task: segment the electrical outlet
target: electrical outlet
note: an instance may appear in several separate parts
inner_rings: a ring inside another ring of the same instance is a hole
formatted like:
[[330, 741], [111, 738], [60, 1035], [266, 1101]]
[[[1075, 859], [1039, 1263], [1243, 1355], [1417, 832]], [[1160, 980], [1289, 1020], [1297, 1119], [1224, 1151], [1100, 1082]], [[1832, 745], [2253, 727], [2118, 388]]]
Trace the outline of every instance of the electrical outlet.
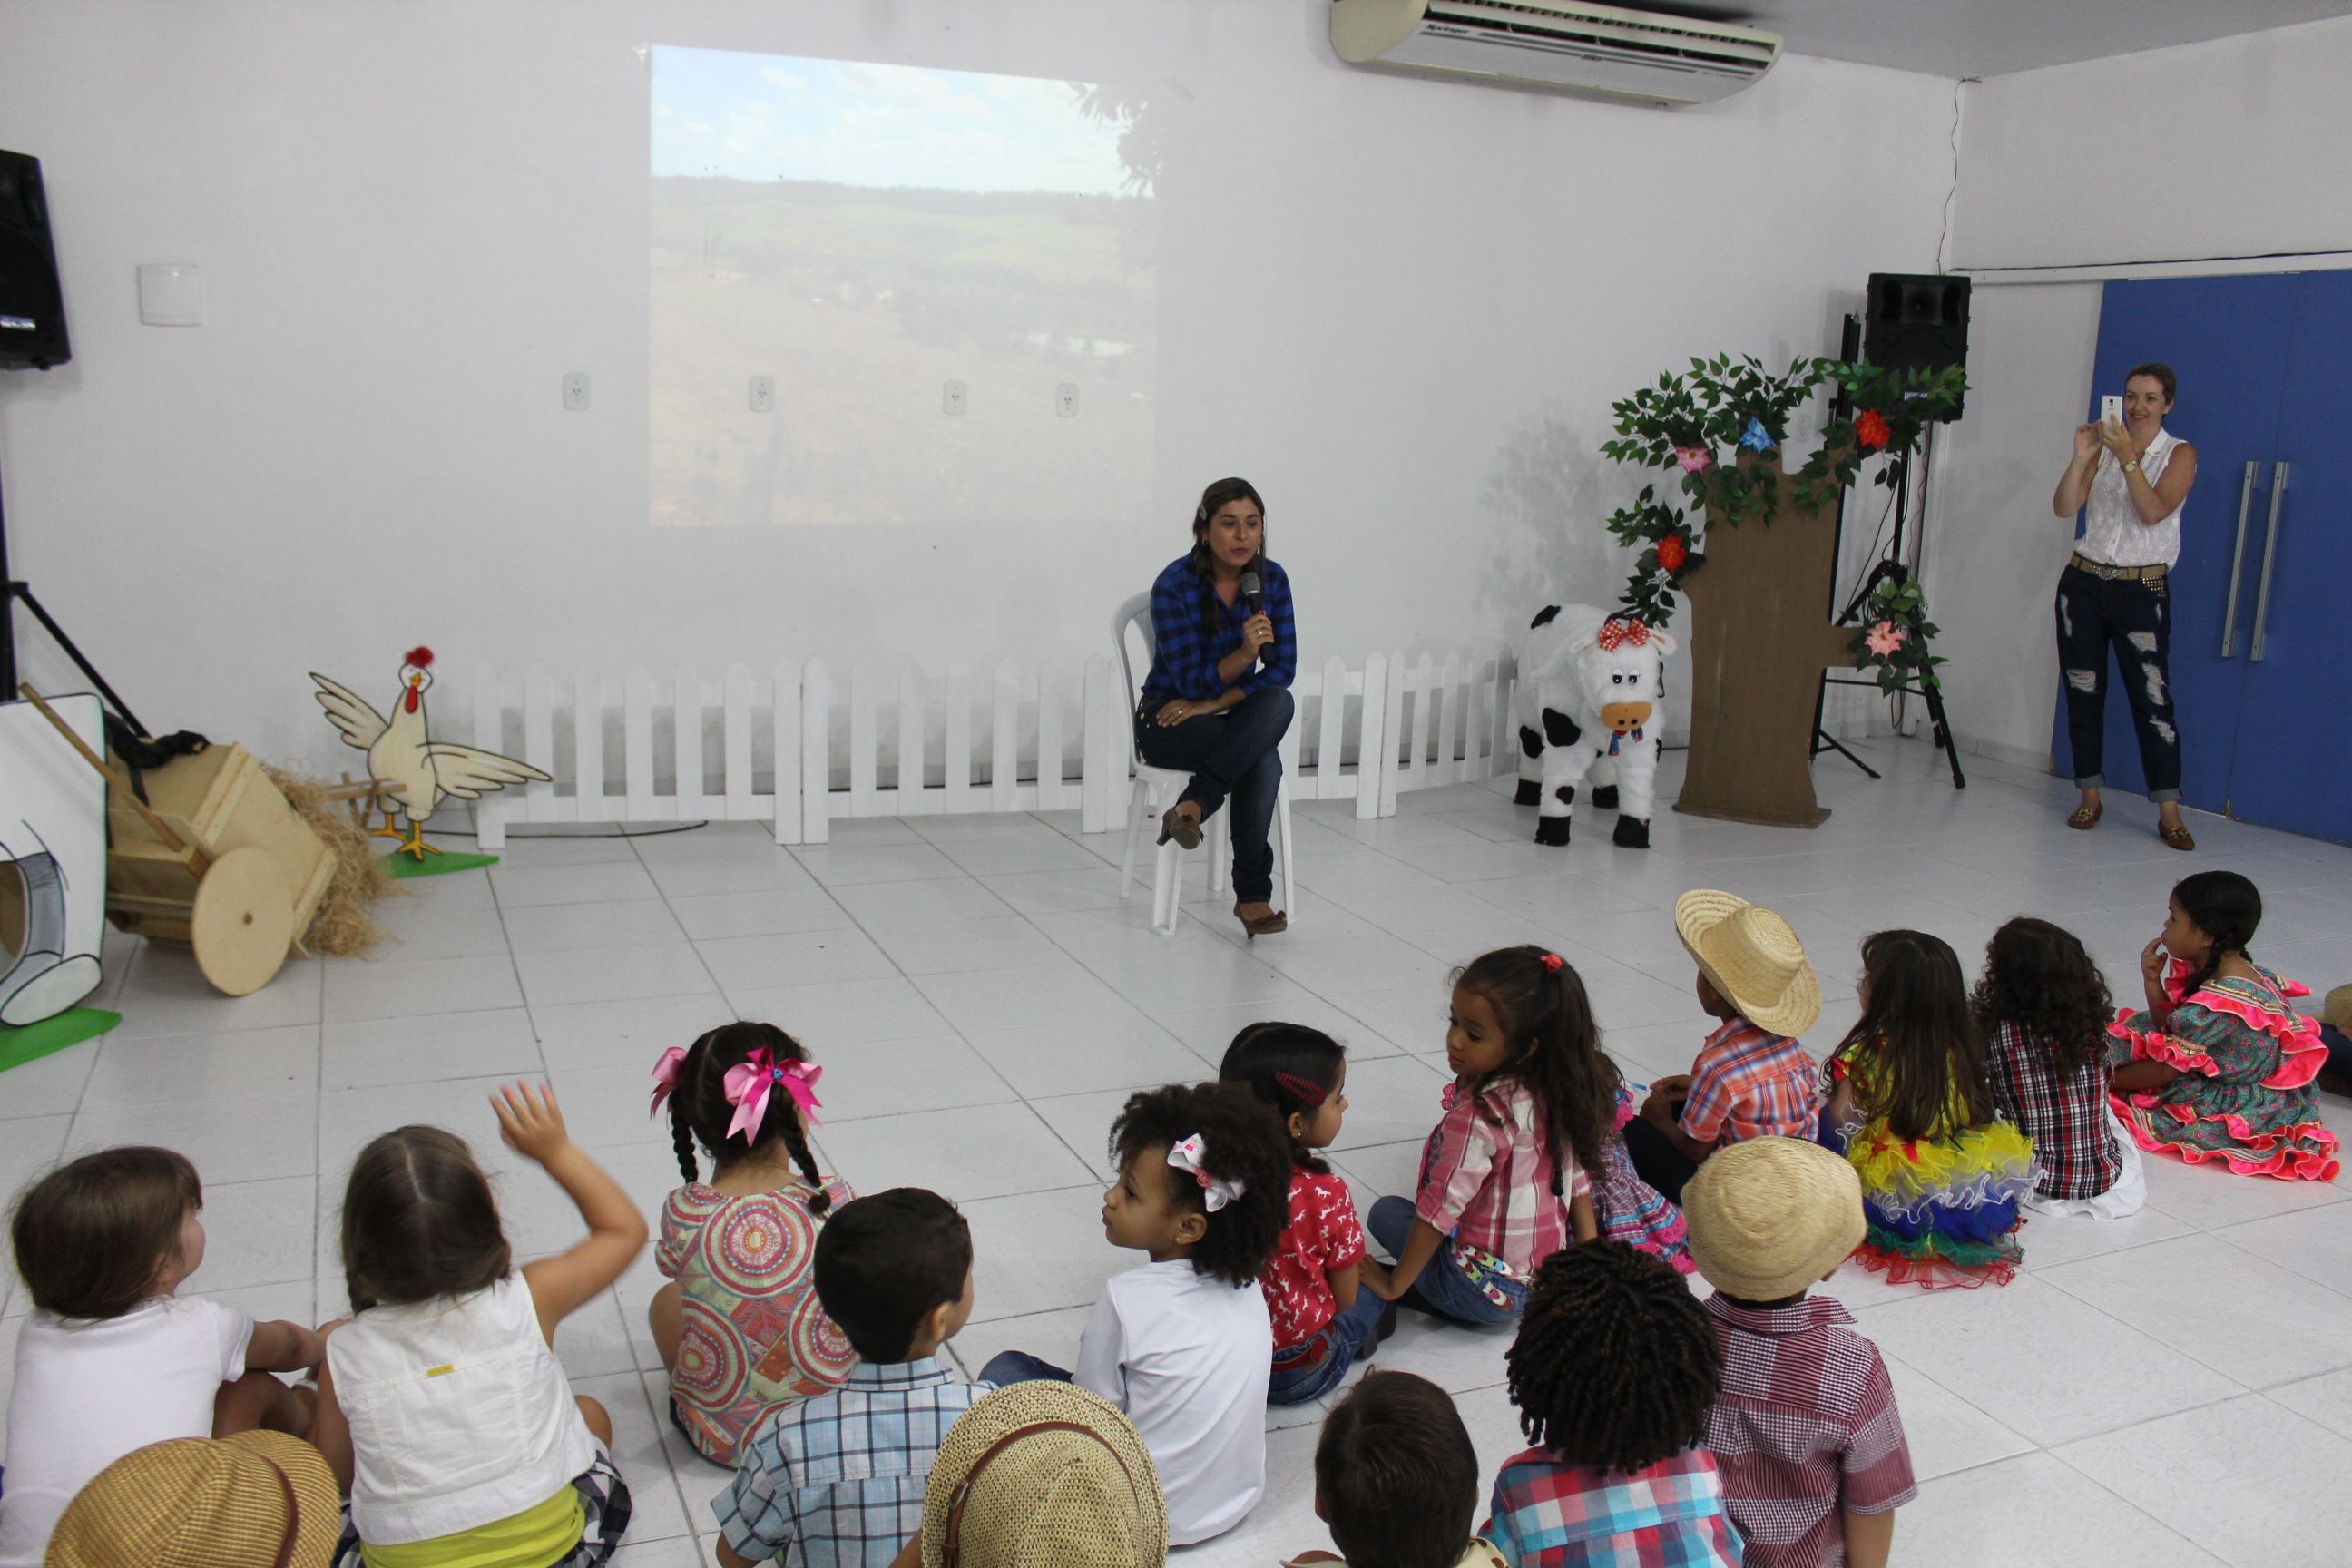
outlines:
[[749, 408], [755, 413], [768, 413], [773, 410], [775, 403], [775, 385], [773, 376], [755, 375], [749, 379]]
[[951, 380], [945, 383], [943, 388], [943, 412], [949, 416], [961, 416], [966, 410], [967, 384], [960, 380]]
[[584, 411], [590, 407], [590, 375], [583, 372], [566, 373], [562, 381], [563, 407], [571, 411]]
[[1079, 413], [1079, 390], [1076, 384], [1064, 383], [1058, 384], [1055, 390], [1055, 405], [1058, 416], [1065, 418], [1075, 418]]

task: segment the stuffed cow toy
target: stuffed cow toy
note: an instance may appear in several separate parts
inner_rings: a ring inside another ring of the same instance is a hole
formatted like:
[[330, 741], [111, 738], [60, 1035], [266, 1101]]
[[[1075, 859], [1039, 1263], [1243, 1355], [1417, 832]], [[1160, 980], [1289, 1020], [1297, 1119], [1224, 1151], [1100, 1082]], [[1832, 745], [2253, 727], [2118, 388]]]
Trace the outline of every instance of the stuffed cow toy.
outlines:
[[1649, 847], [1649, 826], [1664, 721], [1662, 659], [1676, 647], [1671, 636], [1628, 616], [1581, 605], [1549, 605], [1536, 616], [1517, 646], [1517, 706], [1522, 754], [1516, 803], [1540, 806], [1537, 843], [1560, 847], [1570, 843], [1570, 810], [1579, 786], [1590, 781], [1593, 806], [1619, 812], [1612, 841], [1622, 847]]

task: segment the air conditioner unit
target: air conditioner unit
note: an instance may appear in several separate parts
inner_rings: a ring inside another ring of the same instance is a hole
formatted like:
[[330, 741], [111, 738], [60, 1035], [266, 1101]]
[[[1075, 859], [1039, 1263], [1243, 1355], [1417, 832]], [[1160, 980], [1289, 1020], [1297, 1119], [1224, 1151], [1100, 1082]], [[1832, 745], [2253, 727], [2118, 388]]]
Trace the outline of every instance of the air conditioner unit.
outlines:
[[1711, 101], [1748, 86], [1772, 66], [1781, 52], [1782, 39], [1769, 32], [1572, 0], [1333, 0], [1329, 33], [1341, 59], [1370, 67], [1670, 105]]

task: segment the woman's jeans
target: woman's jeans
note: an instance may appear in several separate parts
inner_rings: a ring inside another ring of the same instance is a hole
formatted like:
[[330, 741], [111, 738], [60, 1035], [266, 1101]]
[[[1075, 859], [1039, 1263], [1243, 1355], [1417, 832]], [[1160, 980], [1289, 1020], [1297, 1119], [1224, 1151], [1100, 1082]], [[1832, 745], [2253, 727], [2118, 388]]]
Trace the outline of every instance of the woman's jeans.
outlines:
[[1361, 1353], [1389, 1304], [1360, 1283], [1355, 1301], [1303, 1344], [1275, 1350], [1268, 1396], [1268, 1404], [1285, 1405], [1309, 1402], [1339, 1384]]
[[1295, 714], [1294, 699], [1286, 688], [1268, 687], [1251, 693], [1234, 707], [1165, 728], [1159, 725], [1149, 711], [1139, 710], [1136, 719], [1137, 745], [1142, 759], [1152, 766], [1187, 772], [1192, 776], [1181, 798], [1196, 802], [1204, 819], [1230, 800], [1234, 891], [1238, 903], [1265, 902], [1272, 897], [1273, 855], [1268, 837], [1281, 777], [1278, 746]]
[[2149, 800], [2159, 804], [2180, 799], [2181, 753], [2168, 670], [2170, 624], [2168, 583], [2104, 579], [2070, 564], [2062, 574], [2056, 594], [2056, 622], [2074, 782], [2083, 789], [2101, 786], [2109, 647], [2113, 647], [2137, 735]]
[[982, 1369], [977, 1381], [1002, 1387], [1025, 1381], [1054, 1381], [1066, 1383], [1073, 1381], [1071, 1373], [1026, 1352], [1007, 1350], [993, 1356]]
[[[1449, 1247], [1442, 1246], [1422, 1270], [1403, 1300], [1434, 1314], [1475, 1325], [1515, 1321], [1528, 1292], [1526, 1283], [1486, 1270], [1477, 1284], [1469, 1279], [1455, 1262]], [[1418, 1216], [1413, 1201], [1395, 1195], [1378, 1198], [1366, 1219], [1366, 1228], [1391, 1258], [1400, 1258]], [[1480, 1282], [1494, 1287], [1510, 1301], [1508, 1306], [1498, 1304], [1479, 1288]]]

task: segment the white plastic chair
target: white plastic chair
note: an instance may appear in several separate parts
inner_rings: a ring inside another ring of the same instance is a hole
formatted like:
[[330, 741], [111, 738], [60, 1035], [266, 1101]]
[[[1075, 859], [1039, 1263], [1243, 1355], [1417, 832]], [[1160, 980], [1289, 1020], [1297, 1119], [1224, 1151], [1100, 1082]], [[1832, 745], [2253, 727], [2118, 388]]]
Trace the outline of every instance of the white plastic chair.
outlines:
[[[1161, 815], [1177, 802], [1191, 776], [1187, 771], [1157, 767], [1143, 761], [1130, 725], [1130, 755], [1137, 787], [1130, 797], [1120, 881], [1121, 900], [1130, 896], [1138, 837], [1148, 822], [1156, 829]], [[1128, 712], [1131, 717], [1140, 701], [1129, 641], [1130, 627], [1139, 636], [1147, 662], [1157, 656], [1150, 615], [1150, 595], [1147, 591], [1126, 599], [1114, 613], [1113, 633], [1129, 698]], [[1153, 927], [1163, 934], [1175, 935], [1181, 914], [1181, 849], [1172, 841], [1158, 847], [1153, 873]], [[1287, 766], [1279, 786], [1272, 832], [1278, 857], [1275, 908], [1285, 909], [1294, 885], [1290, 835], [1290, 794]], [[1228, 885], [1227, 810], [1222, 808], [1204, 824], [1210, 892], [1222, 892]]]

